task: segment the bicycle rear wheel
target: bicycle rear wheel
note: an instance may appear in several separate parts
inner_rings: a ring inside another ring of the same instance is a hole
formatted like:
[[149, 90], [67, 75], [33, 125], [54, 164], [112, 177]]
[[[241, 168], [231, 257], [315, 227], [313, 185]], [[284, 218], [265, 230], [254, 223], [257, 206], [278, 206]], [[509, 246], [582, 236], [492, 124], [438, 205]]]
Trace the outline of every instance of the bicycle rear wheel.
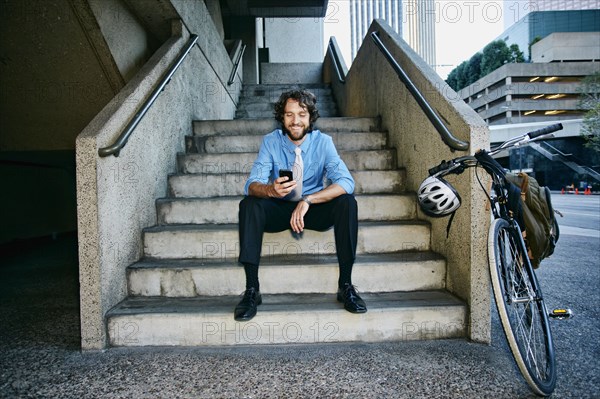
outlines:
[[555, 357], [551, 333], [546, 308], [533, 271], [526, 261], [527, 254], [520, 233], [504, 219], [495, 219], [491, 224], [488, 237], [488, 252], [490, 271], [495, 300], [503, 328], [512, 353], [520, 371], [532, 390], [539, 396], [548, 396], [553, 392], [556, 382], [556, 374]]

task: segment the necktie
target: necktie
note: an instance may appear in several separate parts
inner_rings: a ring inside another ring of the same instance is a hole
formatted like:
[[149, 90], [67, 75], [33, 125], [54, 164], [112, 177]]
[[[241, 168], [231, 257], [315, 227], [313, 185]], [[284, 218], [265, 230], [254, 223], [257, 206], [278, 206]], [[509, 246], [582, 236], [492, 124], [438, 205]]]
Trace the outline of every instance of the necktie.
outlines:
[[294, 179], [297, 183], [297, 185], [290, 195], [290, 201], [298, 201], [302, 198], [303, 168], [303, 162], [301, 154], [301, 148], [296, 146], [295, 153], [296, 155], [293, 167], [293, 173]]

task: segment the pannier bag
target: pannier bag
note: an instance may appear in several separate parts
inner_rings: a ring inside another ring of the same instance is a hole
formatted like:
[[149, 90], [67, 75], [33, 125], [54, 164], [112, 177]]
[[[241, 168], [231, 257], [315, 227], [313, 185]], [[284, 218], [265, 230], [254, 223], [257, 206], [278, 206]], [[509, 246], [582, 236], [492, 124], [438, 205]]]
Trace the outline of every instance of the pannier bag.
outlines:
[[521, 189], [521, 200], [522, 224], [525, 226], [524, 237], [530, 259], [533, 267], [537, 269], [543, 259], [552, 255], [559, 237], [559, 229], [554, 210], [551, 201], [550, 190], [544, 186], [540, 186], [538, 181], [524, 173], [513, 174], [511, 173], [506, 173], [506, 179]]

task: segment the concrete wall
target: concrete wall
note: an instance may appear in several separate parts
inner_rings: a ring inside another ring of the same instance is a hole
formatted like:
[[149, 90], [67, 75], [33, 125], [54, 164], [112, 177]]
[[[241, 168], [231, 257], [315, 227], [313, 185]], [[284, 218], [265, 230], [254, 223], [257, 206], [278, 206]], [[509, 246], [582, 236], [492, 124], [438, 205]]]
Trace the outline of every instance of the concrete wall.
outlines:
[[[384, 128], [389, 132], [389, 145], [396, 149], [399, 166], [404, 166], [407, 171], [407, 190], [416, 191], [424, 178], [428, 177], [427, 170], [441, 161], [466, 154], [459, 152], [452, 152], [442, 141], [438, 133], [368, 35], [360, 49], [347, 75], [345, 85], [338, 81], [327, 54], [325, 62], [324, 80], [331, 83], [339, 108], [343, 116], [380, 116]], [[490, 342], [490, 298], [486, 240], [489, 217], [485, 208], [485, 199], [472, 170], [459, 176], [447, 178], [462, 195], [462, 207], [457, 212], [448, 239], [446, 235], [447, 218], [432, 219], [420, 214], [420, 218], [429, 220], [432, 225], [432, 249], [447, 258], [447, 289], [466, 300], [470, 307], [470, 338], [475, 341]], [[483, 120], [469, 107], [447, 85], [384, 21], [375, 20], [369, 31], [379, 31], [381, 39], [431, 105], [447, 123], [448, 128], [458, 139], [470, 142], [469, 154], [489, 146], [489, 132]]]
[[323, 63], [303, 63], [298, 62], [296, 63], [261, 63], [261, 84], [295, 84], [299, 83], [310, 84], [315, 84], [322, 83], [323, 69]]
[[125, 82], [129, 81], [151, 56], [157, 46], [156, 40], [147, 32], [137, 18], [125, 5], [121, 0], [88, 0], [89, 5], [93, 12], [99, 25], [102, 34], [110, 50], [110, 53], [115, 62], [122, 77]]
[[600, 61], [600, 32], [557, 32], [551, 34], [535, 44], [531, 48], [531, 52], [532, 62], [539, 63], [590, 60]]
[[70, 150], [56, 151], [13, 151], [0, 153], [0, 176], [4, 189], [3, 194], [0, 198], [0, 207], [3, 211], [0, 232], [0, 244], [8, 243], [13, 241], [59, 234], [76, 231], [76, 213], [75, 164], [74, 151]]
[[0, 114], [2, 118], [2, 133], [0, 137], [0, 151], [32, 151], [73, 150], [75, 146], [75, 137], [123, 86], [124, 82], [115, 64], [110, 61], [110, 52], [107, 45], [95, 35], [94, 28], [98, 31], [90, 10], [85, 7], [73, 8], [68, 0], [33, 0], [29, 1], [11, 1], [3, 3], [0, 18], [0, 48], [2, 52], [0, 103]]
[[265, 28], [265, 39], [266, 45], [269, 49], [269, 62], [275, 63], [284, 62], [290, 63], [295, 62], [322, 62], [324, 50], [323, 43], [323, 19], [319, 18], [267, 18], [264, 20]]
[[[77, 137], [77, 174], [82, 346], [84, 350], [103, 349], [106, 343], [104, 316], [108, 310], [126, 296], [126, 268], [143, 255], [142, 229], [156, 223], [155, 199], [166, 196], [168, 174], [176, 171], [176, 154], [184, 148], [184, 136], [191, 133], [191, 122], [195, 119], [231, 119], [234, 114], [240, 87], [226, 85], [232, 64], [203, 1], [171, 0], [172, 5], [182, 20], [176, 23], [173, 36], [165, 42], [146, 64]], [[198, 34], [199, 40], [144, 118], [118, 157], [98, 158], [98, 149], [111, 144], [118, 136], [187, 42], [190, 33]]]
[[75, 163], [75, 140], [77, 135], [124, 85], [126, 80], [150, 57], [149, 42], [145, 31], [120, 0], [101, 1], [47, 0], [18, 1], [12, 0], [2, 2], [0, 14], [0, 52], [2, 60], [0, 68], [0, 118], [1, 122], [0, 147], [0, 175], [14, 194], [0, 199], [1, 209], [11, 209], [4, 219], [0, 242], [52, 235], [76, 230]]

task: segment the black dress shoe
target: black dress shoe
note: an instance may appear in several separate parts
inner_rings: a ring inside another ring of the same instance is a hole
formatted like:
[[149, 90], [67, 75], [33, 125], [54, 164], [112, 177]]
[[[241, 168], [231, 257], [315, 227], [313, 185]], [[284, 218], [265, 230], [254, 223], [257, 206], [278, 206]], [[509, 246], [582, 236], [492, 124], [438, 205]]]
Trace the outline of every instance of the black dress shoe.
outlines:
[[367, 308], [365, 302], [360, 297], [357, 292], [354, 286], [349, 284], [342, 288], [339, 289], [337, 295], [337, 300], [343, 303], [345, 308], [348, 312], [355, 313], [363, 313], [367, 312]]
[[262, 297], [259, 291], [252, 287], [246, 290], [243, 294], [243, 299], [239, 302], [234, 311], [234, 319], [237, 321], [249, 321], [256, 315], [257, 311], [257, 306], [262, 303]]

